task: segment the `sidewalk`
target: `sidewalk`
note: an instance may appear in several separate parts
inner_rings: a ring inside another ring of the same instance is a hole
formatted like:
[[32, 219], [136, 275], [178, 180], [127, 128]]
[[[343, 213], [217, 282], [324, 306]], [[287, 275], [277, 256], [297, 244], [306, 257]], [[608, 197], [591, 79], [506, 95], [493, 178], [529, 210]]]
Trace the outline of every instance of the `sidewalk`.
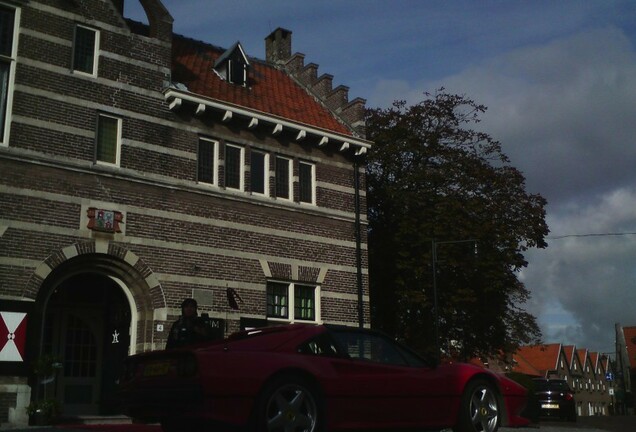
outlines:
[[26, 428], [15, 428], [1, 429], [13, 432], [97, 432], [161, 432], [162, 430], [160, 426], [155, 424], [152, 425], [140, 424], [69, 424], [67, 425], [30, 426]]

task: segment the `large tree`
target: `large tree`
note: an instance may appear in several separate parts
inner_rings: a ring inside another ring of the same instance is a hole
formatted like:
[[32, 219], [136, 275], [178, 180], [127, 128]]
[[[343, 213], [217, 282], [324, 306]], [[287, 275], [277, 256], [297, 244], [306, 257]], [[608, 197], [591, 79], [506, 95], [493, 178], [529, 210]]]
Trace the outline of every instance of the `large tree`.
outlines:
[[511, 351], [521, 344], [538, 342], [541, 334], [535, 318], [522, 308], [530, 293], [518, 277], [520, 270], [528, 264], [523, 254], [530, 247], [544, 248], [548, 230], [545, 220], [545, 199], [539, 195], [526, 193], [523, 174], [511, 166], [499, 143], [487, 134], [473, 129], [485, 107], [464, 96], [450, 94], [441, 89], [434, 94], [426, 94], [422, 102], [409, 106], [404, 102], [396, 102], [388, 109], [370, 109], [367, 113], [367, 134], [375, 143], [368, 160], [369, 249], [372, 314], [374, 326], [406, 341], [420, 351], [436, 354], [434, 295], [437, 291], [439, 340], [444, 351], [463, 359]]

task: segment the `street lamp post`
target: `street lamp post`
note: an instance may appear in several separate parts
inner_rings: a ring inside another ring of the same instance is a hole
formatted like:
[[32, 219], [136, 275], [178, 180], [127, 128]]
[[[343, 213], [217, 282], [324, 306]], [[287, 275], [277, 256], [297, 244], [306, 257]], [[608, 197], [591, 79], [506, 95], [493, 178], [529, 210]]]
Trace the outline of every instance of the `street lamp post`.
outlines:
[[435, 347], [436, 363], [440, 364], [441, 360], [440, 329], [438, 305], [438, 301], [437, 278], [436, 274], [437, 252], [437, 246], [442, 244], [466, 243], [470, 242], [474, 243], [476, 249], [477, 241], [474, 239], [443, 241], [437, 241], [433, 239], [431, 242], [432, 268], [433, 278], [433, 297], [434, 319], [434, 331]]

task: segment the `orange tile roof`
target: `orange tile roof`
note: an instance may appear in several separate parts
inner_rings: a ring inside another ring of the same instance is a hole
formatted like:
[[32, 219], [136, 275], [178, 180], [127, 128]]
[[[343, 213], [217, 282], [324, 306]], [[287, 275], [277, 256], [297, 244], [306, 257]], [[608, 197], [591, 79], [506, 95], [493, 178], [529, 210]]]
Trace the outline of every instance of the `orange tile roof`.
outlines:
[[545, 377], [545, 372], [540, 371], [531, 364], [521, 354], [517, 354], [513, 356], [515, 364], [512, 371], [524, 374], [530, 376]]
[[599, 366], [600, 366], [599, 362], [600, 356], [599, 358], [599, 353], [595, 352], [590, 352], [589, 355], [591, 362], [593, 368], [595, 372], [597, 371]]
[[603, 364], [604, 370], [608, 372], [613, 371], [611, 360], [609, 356], [604, 356], [604, 358], [602, 358], [602, 362]]
[[199, 95], [293, 121], [352, 137], [351, 131], [345, 126], [325, 107], [312, 96], [285, 72], [263, 61], [249, 57], [249, 87], [231, 84], [220, 78], [213, 70], [214, 62], [226, 51], [221, 48], [181, 36], [173, 35], [173, 51], [172, 80], [186, 85], [189, 91]]
[[628, 358], [631, 368], [636, 368], [636, 327], [623, 327], [623, 331], [627, 348]]
[[558, 361], [561, 350], [561, 344], [547, 344], [545, 345], [526, 346], [520, 347], [515, 355], [515, 359], [520, 363], [518, 357], [522, 358], [533, 368], [541, 373], [541, 376], [545, 376], [548, 371], [555, 370], [557, 369]]
[[572, 367], [575, 359], [574, 355], [576, 350], [574, 345], [568, 345], [563, 347], [563, 350], [565, 354], [566, 358], [569, 367]]

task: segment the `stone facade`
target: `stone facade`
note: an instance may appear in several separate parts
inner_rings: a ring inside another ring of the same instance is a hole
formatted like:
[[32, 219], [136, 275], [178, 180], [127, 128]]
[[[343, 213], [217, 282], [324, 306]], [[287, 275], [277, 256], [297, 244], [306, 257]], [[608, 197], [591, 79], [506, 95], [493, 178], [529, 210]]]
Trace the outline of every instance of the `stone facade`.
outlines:
[[[6, 107], [0, 147], [0, 298], [8, 321], [28, 318], [24, 347], [16, 329], [7, 325], [10, 342], [0, 354], [0, 422], [24, 424], [24, 408], [36, 383], [27, 366], [42, 353], [53, 352], [63, 365], [49, 391], [57, 395], [67, 415], [111, 413], [117, 410], [112, 397], [117, 368], [107, 374], [105, 364], [117, 365], [126, 354], [163, 348], [172, 322], [179, 316], [181, 299], [193, 296], [223, 334], [248, 326], [303, 321], [358, 325], [369, 324], [364, 155], [371, 144], [364, 139], [363, 99], [349, 100], [344, 87], [331, 88], [331, 76], [302, 78], [289, 64], [303, 55], [291, 55], [291, 32], [279, 29], [266, 40], [268, 45], [284, 36], [286, 45], [276, 57], [263, 61], [246, 57], [246, 83], [220, 81], [218, 94], [195, 90], [198, 81], [219, 79], [212, 70], [202, 72], [186, 85], [176, 79], [194, 74], [196, 59], [175, 54], [175, 46], [196, 42], [172, 35], [172, 18], [158, 0], [140, 0], [148, 15], [149, 27], [130, 22], [122, 16], [122, 0], [0, 0], [5, 25], [13, 19], [12, 39], [0, 58], [7, 90], [2, 95]], [[263, 111], [250, 97], [275, 85], [276, 111]], [[271, 283], [289, 290], [274, 294]]]

